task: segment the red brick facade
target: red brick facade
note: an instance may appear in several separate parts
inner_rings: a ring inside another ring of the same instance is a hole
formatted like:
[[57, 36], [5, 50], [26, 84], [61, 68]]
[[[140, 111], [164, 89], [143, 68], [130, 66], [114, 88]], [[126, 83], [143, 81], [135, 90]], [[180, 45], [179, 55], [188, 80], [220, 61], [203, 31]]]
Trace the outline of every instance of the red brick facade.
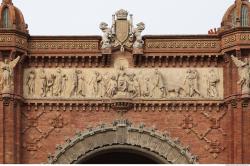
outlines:
[[[250, 15], [249, 2], [245, 0], [236, 0], [235, 4], [231, 6], [223, 18], [222, 27], [217, 31], [210, 31], [208, 35], [164, 36], [143, 36], [144, 46], [142, 50], [126, 49], [122, 53], [118, 48], [107, 51], [101, 49], [101, 36], [77, 36], [73, 37], [65, 36], [30, 36], [20, 11], [14, 7], [11, 1], [3, 1], [0, 10], [1, 15], [0, 20], [0, 60], [8, 59], [12, 60], [20, 55], [21, 59], [14, 70], [14, 93], [1, 93], [0, 108], [0, 163], [47, 163], [49, 154], [55, 155], [57, 145], [66, 144], [65, 139], [74, 137], [76, 132], [88, 130], [102, 124], [110, 124], [118, 119], [126, 119], [136, 127], [143, 123], [147, 127], [168, 135], [173, 141], [177, 138], [184, 147], [188, 146], [192, 155], [198, 156], [198, 163], [250, 163], [250, 115], [249, 94], [242, 94], [240, 85], [236, 83], [239, 79], [238, 69], [231, 58], [231, 54], [242, 60], [250, 57]], [[223, 69], [224, 98], [220, 100], [131, 100], [121, 102], [129, 105], [124, 112], [119, 111], [119, 107], [114, 107], [117, 101], [112, 99], [88, 100], [80, 100], [28, 99], [23, 96], [24, 69], [45, 67], [50, 68], [110, 68], [119, 56], [127, 59], [131, 68], [199, 68], [219, 67]], [[242, 25], [242, 9], [244, 5], [248, 7], [248, 26]], [[8, 27], [4, 26], [3, 12], [5, 8], [9, 9]], [[232, 18], [232, 11], [237, 11], [235, 25], [231, 22]]]

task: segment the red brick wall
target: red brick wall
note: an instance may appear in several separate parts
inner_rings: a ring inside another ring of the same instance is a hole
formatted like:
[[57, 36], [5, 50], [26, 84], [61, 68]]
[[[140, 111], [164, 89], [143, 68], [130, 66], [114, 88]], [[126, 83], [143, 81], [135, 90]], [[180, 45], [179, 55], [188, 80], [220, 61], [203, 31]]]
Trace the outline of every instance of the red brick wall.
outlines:
[[[65, 112], [61, 111], [47, 111], [43, 113], [41, 110], [36, 111], [32, 110], [33, 111], [23, 111], [23, 118], [22, 124], [24, 133], [22, 135], [24, 143], [24, 147], [22, 150], [22, 163], [47, 163], [47, 155], [50, 153], [54, 153], [57, 144], [63, 144], [66, 137], [73, 137], [76, 131], [83, 131], [89, 127], [95, 127], [101, 123], [111, 123], [115, 120], [121, 117], [120, 113], [113, 111], [88, 111], [84, 112], [68, 111]], [[178, 137], [183, 145], [191, 147], [191, 151], [194, 155], [198, 155], [200, 158], [199, 163], [230, 163], [231, 161], [230, 155], [231, 129], [230, 123], [231, 119], [231, 112], [224, 110], [217, 112], [216, 110], [208, 111], [203, 111], [212, 117], [219, 117], [226, 113], [220, 121], [220, 127], [226, 135], [223, 135], [222, 132], [217, 129], [212, 130], [206, 137], [210, 140], [217, 139], [225, 149], [221, 151], [215, 159], [208, 149], [210, 145], [204, 140], [202, 140], [192, 132], [188, 133], [182, 128], [185, 116], [189, 115], [193, 118], [193, 122], [198, 125], [194, 129], [200, 134], [204, 134], [211, 125], [211, 122], [203, 115], [201, 110], [195, 111], [161, 111], [163, 112], [155, 111], [144, 111], [136, 112], [132, 110], [123, 115], [123, 118], [127, 119], [135, 125], [138, 125], [143, 122], [147, 127], [152, 128], [152, 126], [162, 132], [168, 132], [173, 139]], [[50, 133], [45, 133], [51, 130], [51, 120], [57, 116], [63, 117], [60, 121], [63, 123], [62, 128], [53, 129]], [[41, 115], [36, 121], [36, 127], [32, 127], [24, 131], [29, 123], [28, 122], [28, 117], [35, 117]], [[27, 144], [33, 140], [37, 140], [37, 143], [33, 145]], [[38, 130], [42, 131], [45, 135], [41, 134]], [[33, 152], [31, 147], [35, 147]]]

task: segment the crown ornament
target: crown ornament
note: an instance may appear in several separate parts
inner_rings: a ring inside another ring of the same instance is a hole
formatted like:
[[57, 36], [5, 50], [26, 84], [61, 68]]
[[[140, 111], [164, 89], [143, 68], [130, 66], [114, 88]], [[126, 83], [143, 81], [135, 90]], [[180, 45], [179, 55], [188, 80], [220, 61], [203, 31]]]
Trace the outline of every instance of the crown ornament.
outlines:
[[117, 20], [127, 20], [128, 12], [126, 10], [122, 9], [119, 10], [115, 13]]
[[12, 0], [2, 0], [2, 3], [5, 4], [12, 4]]

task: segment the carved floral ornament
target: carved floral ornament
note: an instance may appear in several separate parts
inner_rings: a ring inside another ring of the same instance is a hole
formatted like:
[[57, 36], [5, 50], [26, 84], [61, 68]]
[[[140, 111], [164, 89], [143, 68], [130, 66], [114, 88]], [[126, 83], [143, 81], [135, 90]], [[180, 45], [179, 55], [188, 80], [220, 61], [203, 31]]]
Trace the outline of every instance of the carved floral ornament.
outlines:
[[147, 128], [142, 124], [136, 127], [126, 120], [117, 120], [111, 124], [102, 124], [96, 128], [91, 128], [86, 131], [80, 132], [76, 132], [75, 137], [71, 139], [66, 139], [64, 145], [58, 145], [55, 154], [48, 156], [48, 162], [56, 164], [77, 163], [85, 156], [90, 153], [96, 150], [106, 147], [111, 147], [117, 145], [124, 145], [140, 149], [141, 150], [145, 150], [145, 152], [151, 152], [160, 158], [161, 163], [187, 164], [192, 163], [197, 163], [197, 156], [193, 156], [189, 151], [189, 147], [183, 147], [180, 143], [179, 138], [171, 139], [169, 135], [158, 132], [155, 128]]
[[159, 100], [195, 99], [200, 100], [204, 99], [215, 100], [219, 100], [223, 99], [223, 68], [166, 68], [164, 69], [160, 68], [150, 69], [148, 68], [138, 69], [122, 67], [116, 67], [114, 68], [64, 68], [30, 68], [24, 70], [24, 97], [28, 99], [76, 99], [136, 99]]

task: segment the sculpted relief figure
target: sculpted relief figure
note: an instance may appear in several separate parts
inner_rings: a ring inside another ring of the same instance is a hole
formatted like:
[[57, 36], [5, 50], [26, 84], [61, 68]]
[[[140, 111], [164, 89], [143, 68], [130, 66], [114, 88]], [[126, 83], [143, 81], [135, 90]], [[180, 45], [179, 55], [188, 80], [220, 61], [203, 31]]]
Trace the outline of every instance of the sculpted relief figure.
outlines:
[[110, 80], [109, 80], [106, 93], [107, 95], [107, 97], [111, 98], [115, 96], [117, 93], [117, 81], [116, 76], [111, 76]]
[[219, 97], [218, 88], [218, 86], [217, 88], [219, 82], [220, 82], [219, 76], [217, 75], [213, 69], [209, 71], [209, 74], [207, 78], [207, 95], [210, 97]]
[[118, 88], [118, 92], [119, 96], [126, 96], [127, 98], [128, 92], [128, 76], [123, 67], [121, 67], [118, 73], [117, 80]]
[[151, 88], [150, 83], [151, 85], [150, 80], [150, 78], [149, 77], [145, 77], [144, 80], [144, 82], [141, 86], [141, 93], [142, 97], [150, 97], [151, 95], [151, 94], [150, 91], [151, 93]]
[[137, 24], [137, 28], [134, 28], [132, 34], [133, 32], [132, 37], [135, 37], [135, 41], [133, 45], [133, 48], [142, 48], [144, 43], [143, 39], [142, 41], [142, 36], [141, 34], [142, 32], [145, 28], [145, 24], [142, 22], [141, 22]]
[[103, 34], [101, 44], [102, 46], [101, 47], [102, 49], [111, 48], [111, 46], [112, 32], [111, 28], [109, 28], [107, 23], [103, 22], [101, 22], [99, 28], [102, 30]]
[[46, 97], [47, 95], [47, 75], [46, 77], [45, 71], [46, 70], [42, 69], [40, 71], [40, 77], [42, 86], [41, 89], [42, 93], [41, 91], [41, 97]]
[[155, 69], [153, 77], [152, 81], [151, 79], [153, 86], [152, 93], [152, 97], [157, 98], [162, 98], [166, 97], [166, 88], [163, 75], [160, 73], [158, 69]]
[[99, 72], [95, 71], [94, 74], [94, 75], [91, 81], [90, 82], [91, 87], [92, 85], [92, 89], [93, 97], [103, 97], [103, 78], [101, 74]]
[[86, 95], [85, 79], [84, 75], [83, 74], [82, 72], [79, 76], [79, 82], [78, 93], [80, 96], [85, 97]]
[[[60, 68], [50, 69], [34, 69], [26, 71], [24, 87], [26, 90], [24, 96], [37, 98], [41, 97], [44, 98], [48, 97], [55, 98], [67, 98], [71, 97], [84, 98], [91, 98], [95, 99], [102, 98], [132, 98], [161, 99], [195, 98], [207, 97], [208, 99], [221, 97], [223, 91], [219, 87], [223, 87], [221, 84], [222, 77], [221, 72], [222, 69], [188, 69], [189, 70], [181, 69], [174, 69], [175, 73], [171, 73], [172, 69], [146, 69], [144, 70], [127, 68], [118, 66], [114, 69], [106, 69], [102, 70], [98, 69], [84, 69], [84, 75], [82, 69], [64, 69]], [[250, 83], [249, 74], [245, 75], [244, 74], [239, 82], [243, 88]], [[181, 74], [176, 77], [176, 73]]]
[[53, 96], [61, 96], [66, 87], [67, 76], [64, 74], [63, 74], [61, 69], [59, 68], [58, 67], [57, 72], [54, 76], [53, 74], [54, 79]]
[[249, 94], [250, 92], [250, 66], [249, 61], [246, 57], [245, 61], [242, 61], [240, 60], [236, 57], [232, 55], [231, 57], [234, 63], [238, 68], [239, 79], [238, 83], [241, 87], [242, 94]]
[[31, 70], [33, 71], [30, 71], [28, 75], [26, 80], [26, 84], [28, 88], [28, 94], [33, 96], [35, 93], [35, 81], [36, 75], [35, 71]]
[[194, 97], [198, 95], [199, 96], [201, 96], [201, 94], [199, 90], [199, 85], [198, 80], [199, 78], [198, 71], [194, 69], [193, 70], [189, 69], [188, 68], [186, 75], [184, 83], [185, 88], [187, 97]]
[[130, 95], [130, 96], [134, 98], [135, 97], [140, 97], [141, 92], [140, 88], [140, 84], [138, 78], [137, 78], [135, 73], [133, 73], [129, 75], [128, 84], [128, 91]]
[[79, 82], [79, 74], [83, 73], [79, 70], [75, 70], [72, 76], [72, 89], [70, 95], [70, 97], [75, 96], [79, 95], [78, 94]]
[[1, 80], [2, 90], [3, 93], [11, 93], [13, 91], [14, 79], [14, 70], [13, 70], [16, 65], [19, 61], [20, 60], [20, 56], [17, 57], [17, 58], [12, 61], [9, 62], [6, 58], [4, 61], [5, 62], [0, 62], [0, 67], [2, 71], [2, 76]]

